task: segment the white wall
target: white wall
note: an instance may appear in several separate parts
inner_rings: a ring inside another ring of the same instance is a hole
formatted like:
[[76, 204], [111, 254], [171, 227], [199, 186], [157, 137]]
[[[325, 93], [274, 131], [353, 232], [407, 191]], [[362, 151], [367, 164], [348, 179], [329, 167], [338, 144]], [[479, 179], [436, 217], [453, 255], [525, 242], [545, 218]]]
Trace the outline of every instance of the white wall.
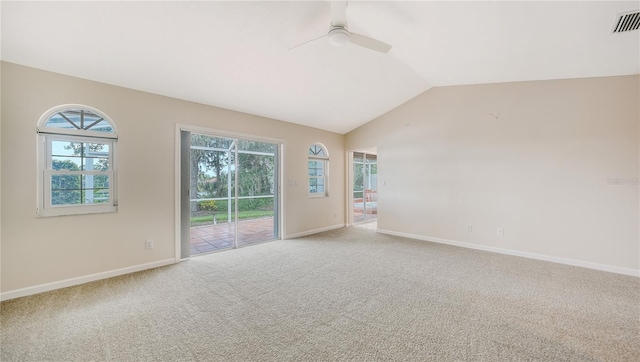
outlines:
[[[3, 62], [1, 66], [2, 78], [1, 147], [1, 290], [3, 294], [75, 278], [174, 259], [175, 145], [176, 123], [284, 140], [284, 180], [285, 236], [344, 224], [344, 136], [298, 125], [103, 84]], [[119, 209], [118, 213], [44, 218], [36, 218], [36, 124], [41, 115], [53, 106], [71, 103], [85, 104], [103, 111], [113, 119], [119, 131], [118, 166]], [[322, 142], [331, 153], [330, 173], [331, 197], [309, 200], [307, 193], [307, 147], [314, 142]], [[144, 239], [154, 239], [156, 248], [148, 251], [144, 248]], [[296, 181], [297, 187], [288, 187], [288, 181]]]
[[[429, 240], [463, 243], [468, 246], [510, 252], [618, 272], [637, 275], [640, 268], [639, 209], [639, 174], [640, 76], [598, 78], [511, 83], [433, 88], [394, 110], [346, 135], [345, 146], [348, 150], [377, 146], [379, 167], [379, 229]], [[505, 236], [497, 236], [497, 227], [504, 227]], [[468, 224], [473, 225], [473, 232], [465, 231]]]

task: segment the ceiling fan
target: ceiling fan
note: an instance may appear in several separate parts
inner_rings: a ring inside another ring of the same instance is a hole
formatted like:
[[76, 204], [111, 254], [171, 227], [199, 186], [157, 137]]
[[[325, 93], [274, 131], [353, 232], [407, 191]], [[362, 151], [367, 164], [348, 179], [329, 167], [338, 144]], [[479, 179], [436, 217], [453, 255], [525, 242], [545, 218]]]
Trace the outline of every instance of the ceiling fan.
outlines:
[[346, 15], [347, 1], [331, 1], [331, 6], [332, 18], [329, 31], [328, 33], [317, 38], [305, 42], [288, 49], [290, 50], [317, 40], [327, 37], [331, 45], [338, 46], [342, 46], [351, 43], [365, 48], [384, 53], [388, 53], [392, 46], [386, 43], [358, 33], [350, 32], [347, 25]]

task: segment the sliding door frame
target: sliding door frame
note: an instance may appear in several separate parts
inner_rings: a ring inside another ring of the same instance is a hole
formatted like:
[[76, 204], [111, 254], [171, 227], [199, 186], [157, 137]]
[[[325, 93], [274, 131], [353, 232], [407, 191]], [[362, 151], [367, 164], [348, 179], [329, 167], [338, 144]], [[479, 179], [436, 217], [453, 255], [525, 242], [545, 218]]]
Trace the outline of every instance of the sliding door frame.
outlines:
[[[175, 245], [174, 256], [176, 263], [189, 258], [181, 258], [181, 243], [183, 234], [181, 218], [182, 214], [181, 207], [183, 199], [181, 171], [182, 163], [181, 135], [183, 131], [215, 137], [223, 137], [233, 139], [240, 139], [261, 142], [273, 143], [277, 145], [275, 155], [277, 165], [277, 169], [274, 175], [275, 190], [274, 201], [276, 208], [275, 223], [278, 230], [278, 237], [273, 240], [282, 240], [284, 231], [283, 224], [284, 202], [281, 182], [284, 174], [284, 164], [283, 160], [284, 148], [284, 140], [273, 138], [222, 130], [184, 124], [176, 124], [175, 135], [175, 190], [174, 197], [175, 201], [174, 214], [175, 231], [174, 240]], [[237, 242], [237, 234], [234, 240], [234, 246]], [[236, 176], [235, 183], [239, 182]], [[237, 201], [234, 207], [238, 207]], [[237, 163], [237, 156], [234, 161]], [[236, 232], [237, 230], [237, 221], [236, 223]]]

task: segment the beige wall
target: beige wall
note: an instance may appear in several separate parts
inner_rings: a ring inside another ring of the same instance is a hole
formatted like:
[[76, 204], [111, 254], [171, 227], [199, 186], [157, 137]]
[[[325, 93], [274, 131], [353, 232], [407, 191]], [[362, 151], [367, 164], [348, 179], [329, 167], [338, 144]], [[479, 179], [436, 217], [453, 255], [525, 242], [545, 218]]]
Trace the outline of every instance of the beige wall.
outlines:
[[[344, 139], [342, 135], [241, 113], [61, 75], [4, 62], [2, 66], [1, 181], [1, 261], [2, 293], [10, 291], [174, 258], [175, 146], [176, 123], [284, 140], [284, 202], [285, 236], [344, 224]], [[36, 218], [36, 124], [40, 116], [51, 107], [71, 103], [85, 104], [103, 111], [113, 119], [119, 131], [118, 154], [119, 209], [118, 213], [44, 218]], [[331, 153], [330, 174], [331, 197], [310, 200], [307, 195], [307, 147], [314, 142], [322, 142]], [[154, 239], [156, 248], [148, 251], [144, 248], [144, 239]], [[296, 181], [297, 187], [288, 186], [289, 181]]]
[[[175, 124], [183, 124], [284, 140], [284, 179], [285, 235], [293, 235], [344, 224], [344, 150], [377, 147], [379, 164], [379, 229], [422, 238], [458, 242], [613, 267], [623, 271], [640, 269], [639, 202], [638, 182], [640, 163], [640, 77], [634, 76], [434, 88], [345, 136], [264, 118], [79, 79], [2, 62], [1, 157], [1, 289], [2, 293], [174, 258]], [[98, 108], [115, 120], [119, 131], [119, 212], [110, 214], [36, 218], [36, 121], [51, 106], [77, 102]], [[330, 174], [331, 197], [309, 200], [306, 187], [306, 146], [321, 141], [331, 152]], [[155, 239], [154, 250], [144, 250], [144, 239]], [[497, 236], [496, 227], [504, 227], [505, 236]], [[613, 185], [611, 181], [630, 181], [625, 185]], [[466, 232], [467, 224], [473, 224], [473, 233]]]
[[[346, 135], [345, 148], [349, 150], [377, 146], [379, 167], [379, 229], [444, 242], [451, 241], [523, 254], [547, 256], [559, 261], [578, 261], [578, 265], [601, 266], [614, 271], [637, 275], [640, 268], [639, 211], [639, 174], [640, 76], [528, 82], [434, 88], [390, 112]], [[497, 227], [504, 227], [505, 236], [497, 236]], [[473, 225], [473, 232], [465, 231], [468, 224]]]

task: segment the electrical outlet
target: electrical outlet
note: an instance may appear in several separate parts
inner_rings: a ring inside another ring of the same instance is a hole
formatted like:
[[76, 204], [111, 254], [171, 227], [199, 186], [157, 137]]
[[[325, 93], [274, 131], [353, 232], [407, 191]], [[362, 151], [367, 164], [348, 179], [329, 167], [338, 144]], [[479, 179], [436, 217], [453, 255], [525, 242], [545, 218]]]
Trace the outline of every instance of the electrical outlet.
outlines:
[[466, 228], [467, 232], [471, 232], [473, 231], [472, 227], [473, 226], [469, 224]]
[[504, 236], [504, 229], [503, 227], [499, 227], [498, 226], [497, 231], [498, 236]]
[[146, 240], [145, 247], [147, 250], [152, 249], [154, 248], [154, 244], [153, 240]]

